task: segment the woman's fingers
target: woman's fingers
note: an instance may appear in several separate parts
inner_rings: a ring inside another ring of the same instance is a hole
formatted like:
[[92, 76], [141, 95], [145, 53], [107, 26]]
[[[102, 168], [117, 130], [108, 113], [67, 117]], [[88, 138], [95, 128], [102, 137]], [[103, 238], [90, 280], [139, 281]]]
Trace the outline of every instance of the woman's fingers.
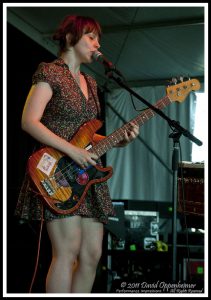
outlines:
[[96, 160], [97, 162], [98, 156], [96, 154], [88, 152], [85, 150], [84, 149], [85, 153], [83, 154], [85, 154], [82, 158], [82, 160], [80, 164], [80, 165], [82, 168], [86, 168], [90, 165], [96, 166], [95, 165], [97, 164]]
[[139, 132], [139, 126], [132, 122], [130, 123], [131, 127], [129, 130], [130, 131], [125, 131], [125, 138], [127, 142], [131, 142], [133, 140], [138, 136]]

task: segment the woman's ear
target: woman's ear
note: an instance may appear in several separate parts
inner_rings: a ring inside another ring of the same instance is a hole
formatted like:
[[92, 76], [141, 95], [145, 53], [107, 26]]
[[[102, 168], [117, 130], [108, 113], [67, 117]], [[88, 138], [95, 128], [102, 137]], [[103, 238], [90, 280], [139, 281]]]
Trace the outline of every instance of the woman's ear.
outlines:
[[66, 44], [69, 48], [70, 45], [71, 47], [72, 35], [71, 33], [67, 33], [66, 36]]

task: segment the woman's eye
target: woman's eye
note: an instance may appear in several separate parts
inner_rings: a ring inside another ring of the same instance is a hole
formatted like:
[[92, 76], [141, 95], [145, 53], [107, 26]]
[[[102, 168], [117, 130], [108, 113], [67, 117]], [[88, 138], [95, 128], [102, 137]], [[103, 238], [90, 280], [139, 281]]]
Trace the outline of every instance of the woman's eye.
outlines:
[[98, 43], [99, 42], [98, 39], [98, 37], [92, 34], [89, 34], [88, 36], [90, 40], [94, 41], [95, 39]]

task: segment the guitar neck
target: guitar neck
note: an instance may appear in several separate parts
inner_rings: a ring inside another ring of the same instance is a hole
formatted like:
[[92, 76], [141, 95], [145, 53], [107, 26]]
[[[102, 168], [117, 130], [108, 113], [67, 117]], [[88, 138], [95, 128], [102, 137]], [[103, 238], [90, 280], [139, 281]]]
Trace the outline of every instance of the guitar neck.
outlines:
[[[92, 148], [91, 151], [98, 155], [98, 157], [100, 157], [120, 142], [124, 138], [125, 132], [129, 130], [131, 125], [130, 126], [130, 122], [134, 122], [141, 126], [147, 121], [151, 119], [156, 113], [151, 109], [147, 109], [129, 122], [125, 124], [121, 127], [105, 138]], [[154, 106], [159, 109], [163, 109], [164, 108], [171, 103], [171, 102], [168, 96], [165, 96], [165, 97], [159, 100]]]

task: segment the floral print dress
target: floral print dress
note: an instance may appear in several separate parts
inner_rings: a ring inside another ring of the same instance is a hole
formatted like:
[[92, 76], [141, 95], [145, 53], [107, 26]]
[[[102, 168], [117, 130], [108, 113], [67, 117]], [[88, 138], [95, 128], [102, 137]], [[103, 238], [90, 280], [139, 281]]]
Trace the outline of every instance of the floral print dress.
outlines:
[[[79, 86], [73, 77], [67, 65], [62, 58], [58, 58], [50, 63], [46, 63], [42, 62], [38, 67], [32, 78], [32, 83], [35, 84], [39, 82], [46, 82], [52, 87], [53, 95], [46, 107], [41, 122], [49, 129], [57, 135], [69, 142], [81, 125], [88, 121], [99, 117], [100, 110], [100, 106], [97, 94], [97, 88], [96, 81], [89, 75], [82, 73], [87, 81], [88, 91], [88, 100], [84, 95]], [[43, 217], [46, 221], [59, 218], [69, 217], [73, 215], [77, 215], [95, 218], [99, 221], [106, 224], [109, 216], [115, 215], [107, 184], [105, 181], [104, 183], [95, 184], [91, 186], [82, 204], [73, 212], [67, 215], [56, 214], [50, 210], [45, 206]], [[41, 220], [42, 214], [43, 203], [41, 199], [34, 190], [27, 169], [19, 195], [15, 211], [15, 215], [24, 221], [35, 220]]]

